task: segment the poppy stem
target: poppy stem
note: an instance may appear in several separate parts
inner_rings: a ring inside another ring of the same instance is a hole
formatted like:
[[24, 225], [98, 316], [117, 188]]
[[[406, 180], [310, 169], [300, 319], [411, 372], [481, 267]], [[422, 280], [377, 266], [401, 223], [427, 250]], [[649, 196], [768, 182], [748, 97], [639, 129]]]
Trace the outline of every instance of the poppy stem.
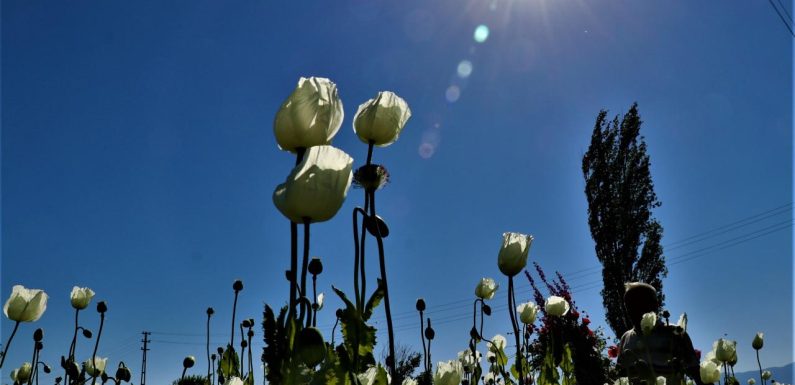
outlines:
[[96, 354], [102, 333], [103, 328], [104, 324], [104, 319], [105, 317], [104, 312], [100, 312], [100, 324], [99, 329], [97, 334], [97, 338], [95, 342], [95, 346], [92, 355], [92, 361], [91, 363], [93, 368], [92, 377], [96, 379], [97, 375]]
[[[381, 281], [383, 285], [384, 297], [384, 302], [388, 333], [389, 347], [389, 355], [387, 362], [393, 382], [397, 382], [397, 374], [395, 368], [395, 350], [393, 324], [391, 314], [390, 301], [389, 294], [386, 271], [384, 247], [379, 225], [376, 222], [373, 226], [375, 230], [375, 236], [378, 246]], [[375, 198], [375, 190], [370, 191], [370, 214], [371, 220], [375, 221], [376, 217]], [[372, 148], [372, 142], [369, 147]]]
[[[310, 218], [303, 218], [303, 230], [304, 235], [303, 250], [303, 256], [301, 278], [301, 291], [302, 295], [306, 296], [306, 282], [308, 265], [309, 259], [310, 237]], [[308, 309], [306, 305], [303, 300], [301, 303], [301, 312], [300, 319], [303, 320]]]
[[523, 371], [521, 345], [515, 307], [514, 290], [513, 275], [508, 277], [509, 282], [508, 293], [508, 311], [511, 319], [511, 323], [513, 328], [517, 352], [516, 357], [516, 369], [517, 369], [519, 385], [524, 385], [524, 378]]
[[8, 340], [5, 345], [4, 351], [2, 353], [2, 357], [0, 357], [0, 368], [2, 368], [4, 362], [7, 354], [7, 352], [12, 340], [14, 337], [16, 332], [17, 332], [20, 321], [16, 321], [14, 328]]

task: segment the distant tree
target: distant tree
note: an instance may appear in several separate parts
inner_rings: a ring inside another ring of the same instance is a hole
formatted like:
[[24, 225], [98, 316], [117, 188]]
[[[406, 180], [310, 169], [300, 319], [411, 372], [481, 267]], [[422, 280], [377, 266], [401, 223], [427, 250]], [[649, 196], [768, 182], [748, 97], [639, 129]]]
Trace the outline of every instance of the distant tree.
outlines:
[[633, 326], [623, 304], [624, 283], [634, 281], [644, 282], [656, 287], [661, 307], [664, 300], [662, 280], [667, 274], [661, 241], [663, 230], [661, 225], [652, 215], [652, 209], [661, 206], [654, 191], [647, 148], [644, 138], [639, 134], [642, 122], [638, 113], [637, 102], [619, 121], [618, 115], [611, 121], [606, 120], [607, 112], [603, 109], [597, 117], [589, 148], [582, 160], [582, 169], [585, 181], [585, 193], [588, 204], [588, 222], [595, 245], [596, 256], [602, 265], [603, 288], [601, 294], [608, 324], [618, 337]]
[[[421, 355], [408, 346], [397, 343], [396, 356], [397, 360], [396, 367], [396, 375], [398, 379], [397, 383], [401, 383], [404, 379], [412, 377], [416, 369], [420, 367]], [[382, 362], [385, 362], [387, 354], [385, 349], [382, 353]]]
[[196, 375], [186, 375], [184, 378], [175, 380], [172, 383], [172, 385], [209, 385], [209, 382], [206, 376]]

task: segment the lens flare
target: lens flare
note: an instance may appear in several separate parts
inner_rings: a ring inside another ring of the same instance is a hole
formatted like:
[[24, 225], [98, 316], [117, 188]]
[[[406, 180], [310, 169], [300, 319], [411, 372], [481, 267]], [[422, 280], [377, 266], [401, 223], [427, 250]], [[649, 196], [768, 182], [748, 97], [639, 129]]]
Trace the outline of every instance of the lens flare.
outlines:
[[460, 97], [460, 92], [461, 92], [459, 87], [455, 85], [450, 85], [447, 89], [445, 93], [445, 97], [448, 102], [453, 103], [457, 101]]
[[457, 68], [457, 72], [458, 76], [462, 78], [466, 78], [470, 76], [472, 72], [473, 68], [472, 63], [468, 60], [463, 60], [458, 64]]
[[486, 41], [488, 39], [489, 35], [489, 28], [485, 25], [480, 24], [482, 25], [477, 26], [477, 27], [474, 32], [474, 40], [478, 43], [482, 43]]

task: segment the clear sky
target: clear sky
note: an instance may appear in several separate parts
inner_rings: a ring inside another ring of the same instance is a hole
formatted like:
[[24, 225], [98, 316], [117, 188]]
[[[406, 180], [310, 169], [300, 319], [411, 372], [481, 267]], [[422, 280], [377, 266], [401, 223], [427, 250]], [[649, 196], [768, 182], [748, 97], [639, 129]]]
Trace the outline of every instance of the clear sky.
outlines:
[[[531, 233], [537, 238], [529, 255], [549, 272], [559, 270], [570, 278], [578, 305], [598, 325], [604, 325], [598, 267], [588, 226], [580, 163], [600, 108], [618, 115], [638, 101], [660, 207], [654, 213], [662, 224], [670, 273], [664, 284], [671, 313], [689, 313], [689, 331], [698, 349], [709, 351], [712, 341], [725, 335], [740, 342], [738, 371], [755, 368], [750, 342], [757, 330], [767, 333], [762, 363], [776, 367], [793, 361], [792, 146], [792, 38], [767, 1], [448, 0], [275, 2], [257, 1], [5, 1], [2, 11], [2, 301], [15, 283], [46, 290], [51, 296], [47, 312], [36, 325], [24, 325], [13, 344], [4, 373], [30, 357], [34, 327], [45, 328], [44, 360], [56, 367], [70, 340], [69, 292], [73, 285], [90, 286], [110, 307], [99, 353], [113, 365], [125, 360], [139, 383], [141, 331], [152, 331], [147, 382], [163, 385], [180, 376], [182, 356], [198, 356], [196, 374], [205, 371], [203, 335], [206, 306], [214, 306], [213, 347], [228, 339], [233, 279], [244, 280], [238, 316], [261, 319], [262, 304], [283, 305], [289, 292], [283, 271], [289, 267], [289, 225], [272, 204], [271, 193], [290, 171], [294, 157], [278, 149], [272, 132], [274, 114], [301, 76], [325, 76], [337, 83], [347, 116], [333, 144], [363, 163], [367, 148], [352, 134], [351, 121], [358, 105], [382, 90], [393, 90], [410, 104], [413, 114], [398, 142], [375, 152], [374, 161], [387, 165], [393, 180], [379, 195], [379, 211], [392, 228], [386, 247], [398, 343], [420, 346], [414, 300], [424, 296], [438, 333], [433, 345], [433, 360], [450, 359], [467, 345], [473, 287], [482, 276], [491, 276], [503, 284], [485, 334], [508, 332], [504, 279], [495, 265], [503, 231]], [[361, 190], [352, 190], [338, 217], [313, 227], [312, 253], [326, 262], [320, 283], [328, 301], [319, 323], [328, 339], [338, 301], [329, 288], [333, 284], [351, 293], [352, 247], [349, 212], [364, 201]], [[379, 351], [387, 341], [382, 307], [373, 319], [381, 329]], [[93, 311], [83, 315], [84, 325], [96, 330], [98, 319]], [[530, 299], [527, 282], [519, 281], [519, 301]], [[479, 24], [489, 28], [484, 41], [474, 39]], [[2, 320], [3, 342], [13, 325]], [[78, 355], [88, 358], [88, 345], [84, 339]]]

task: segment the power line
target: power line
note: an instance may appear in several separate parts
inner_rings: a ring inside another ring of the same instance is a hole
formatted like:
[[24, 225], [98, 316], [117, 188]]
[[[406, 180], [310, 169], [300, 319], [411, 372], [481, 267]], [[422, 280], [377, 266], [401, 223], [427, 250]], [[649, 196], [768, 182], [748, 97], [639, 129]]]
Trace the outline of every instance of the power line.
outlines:
[[[662, 246], [664, 247], [680, 245], [697, 243], [723, 235], [733, 231], [791, 211], [793, 203], [790, 202], [767, 210], [694, 235], [679, 240]], [[697, 258], [704, 255], [687, 258], [697, 253], [717, 251], [729, 247], [724, 244], [714, 244], [709, 246], [680, 255], [669, 259], [668, 266], [682, 262], [676, 262], [683, 259], [688, 260]], [[435, 306], [426, 313], [432, 315], [459, 309], [461, 304], [474, 302], [474, 297], [447, 302]], [[594, 274], [601, 269], [601, 265], [592, 268], [582, 269], [575, 272], [562, 274], [569, 284], [578, 280]], [[756, 231], [751, 233], [742, 235], [737, 239], [730, 242], [732, 246], [744, 242], [737, 242], [745, 238], [779, 225], [789, 223], [784, 228], [792, 226], [791, 219]], [[415, 311], [398, 312], [392, 320], [400, 320], [418, 317]], [[517, 285], [517, 291], [529, 289], [530, 285]], [[496, 295], [502, 299], [506, 299], [508, 294], [503, 291]], [[580, 275], [572, 279], [572, 275]], [[746, 240], [756, 239], [757, 236]], [[376, 320], [385, 320], [383, 317]]]

